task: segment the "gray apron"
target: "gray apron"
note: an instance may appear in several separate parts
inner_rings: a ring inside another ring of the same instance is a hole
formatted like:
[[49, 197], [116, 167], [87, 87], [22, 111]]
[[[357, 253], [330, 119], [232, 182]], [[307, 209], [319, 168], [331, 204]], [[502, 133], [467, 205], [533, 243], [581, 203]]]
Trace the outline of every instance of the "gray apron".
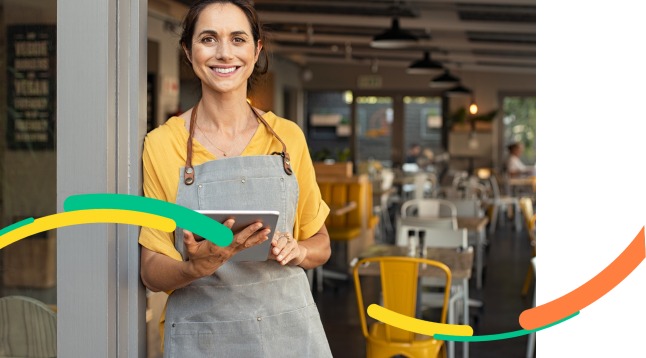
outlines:
[[[164, 341], [164, 357], [332, 357], [331, 352], [304, 269], [296, 266], [282, 266], [273, 259], [261, 262], [227, 262], [212, 275], [200, 279], [183, 288], [175, 290], [168, 299], [166, 311]], [[193, 167], [189, 158], [181, 176], [176, 203], [192, 209], [244, 209], [277, 210], [281, 213], [276, 230], [292, 233], [298, 196], [298, 184], [289, 167], [289, 157], [284, 150], [280, 155], [247, 156], [219, 159]], [[175, 247], [187, 260], [182, 237], [176, 232]], [[266, 122], [258, 116], [262, 123], [275, 135]]]

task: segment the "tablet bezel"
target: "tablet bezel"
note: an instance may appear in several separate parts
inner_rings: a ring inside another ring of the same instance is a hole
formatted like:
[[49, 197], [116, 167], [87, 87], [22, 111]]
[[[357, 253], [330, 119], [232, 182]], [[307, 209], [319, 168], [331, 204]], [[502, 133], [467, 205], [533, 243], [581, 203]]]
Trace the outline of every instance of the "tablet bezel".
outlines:
[[271, 230], [268, 236], [268, 240], [250, 248], [245, 249], [232, 256], [229, 260], [234, 262], [241, 261], [267, 261], [271, 247], [271, 240], [274, 234], [280, 213], [274, 210], [195, 210], [195, 211], [221, 223], [230, 218], [235, 218], [235, 223], [231, 229], [234, 234], [243, 229], [254, 222], [259, 221], [263, 223], [263, 228], [267, 227]]

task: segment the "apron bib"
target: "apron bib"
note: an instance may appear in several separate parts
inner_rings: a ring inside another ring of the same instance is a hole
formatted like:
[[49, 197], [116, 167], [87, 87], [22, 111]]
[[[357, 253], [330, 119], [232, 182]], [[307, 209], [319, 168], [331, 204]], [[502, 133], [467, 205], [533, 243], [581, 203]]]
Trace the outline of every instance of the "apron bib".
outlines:
[[[282, 266], [273, 259], [261, 262], [227, 262], [212, 275], [196, 280], [186, 287], [176, 290], [169, 296], [166, 311], [164, 341], [164, 357], [332, 357], [331, 352], [304, 269], [297, 266]], [[278, 210], [280, 215], [276, 230], [292, 233], [298, 196], [298, 183], [285, 166], [285, 156], [264, 155], [227, 158], [211, 161], [198, 166], [187, 165], [182, 171], [181, 176], [191, 169], [191, 181], [180, 180], [176, 203], [192, 209], [243, 209]], [[182, 237], [176, 232], [175, 246], [185, 260], [186, 255]]]

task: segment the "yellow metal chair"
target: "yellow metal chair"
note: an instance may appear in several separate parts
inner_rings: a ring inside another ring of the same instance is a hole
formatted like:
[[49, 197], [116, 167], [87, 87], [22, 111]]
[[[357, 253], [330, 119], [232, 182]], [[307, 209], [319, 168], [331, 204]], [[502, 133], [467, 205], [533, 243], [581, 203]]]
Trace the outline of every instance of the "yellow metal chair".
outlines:
[[[519, 201], [522, 215], [525, 223], [525, 228], [527, 229], [529, 237], [529, 241], [532, 248], [532, 257], [536, 257], [536, 248], [535, 225], [536, 216], [534, 210], [532, 199], [528, 197], [522, 197]], [[534, 277], [534, 271], [531, 262], [530, 263], [522, 289], [521, 294], [523, 297], [527, 295], [530, 286], [533, 281]]]
[[439, 269], [446, 275], [446, 285], [444, 289], [444, 302], [441, 313], [440, 323], [446, 322], [451, 283], [451, 273], [449, 268], [441, 262], [422, 258], [384, 256], [382, 257], [372, 257], [359, 260], [353, 268], [353, 274], [362, 332], [366, 340], [366, 358], [386, 358], [398, 355], [403, 355], [407, 357], [446, 357], [446, 347], [443, 341], [437, 340], [432, 337], [414, 333], [391, 326], [378, 321], [368, 326], [366, 315], [366, 307], [363, 297], [360, 275], [361, 269], [371, 264], [379, 264], [383, 305], [387, 309], [413, 318], [416, 314], [418, 282], [420, 265], [434, 266], [427, 269]]

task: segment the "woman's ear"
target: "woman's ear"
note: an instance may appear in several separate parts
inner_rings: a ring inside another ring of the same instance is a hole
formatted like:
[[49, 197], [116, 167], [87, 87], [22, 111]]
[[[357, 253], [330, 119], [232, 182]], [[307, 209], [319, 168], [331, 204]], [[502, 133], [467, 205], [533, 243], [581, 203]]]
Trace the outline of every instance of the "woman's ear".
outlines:
[[186, 46], [183, 44], [182, 43], [182, 47], [186, 56], [188, 62], [192, 64], [192, 61], [190, 53]]
[[255, 61], [253, 62], [257, 62], [259, 57], [259, 55], [263, 47], [263, 45], [262, 40], [258, 40], [257, 43], [257, 45], [255, 53]]

